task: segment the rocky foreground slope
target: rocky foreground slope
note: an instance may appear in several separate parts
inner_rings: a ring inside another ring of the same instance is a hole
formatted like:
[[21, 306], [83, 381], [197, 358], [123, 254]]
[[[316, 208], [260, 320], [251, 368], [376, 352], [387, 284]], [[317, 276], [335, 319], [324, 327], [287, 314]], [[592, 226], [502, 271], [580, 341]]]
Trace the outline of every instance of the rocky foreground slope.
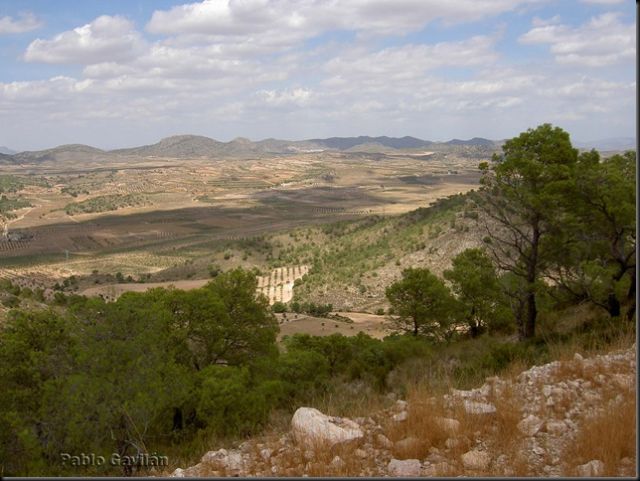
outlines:
[[443, 395], [433, 396], [417, 391], [410, 395], [407, 401], [397, 400], [391, 408], [360, 418], [350, 419], [327, 416], [312, 408], [300, 407], [292, 418], [290, 432], [277, 436], [266, 436], [246, 441], [235, 449], [209, 451], [196, 466], [175, 470], [171, 475], [176, 477], [207, 476], [476, 476], [485, 475], [512, 476], [634, 476], [636, 472], [635, 442], [636, 360], [635, 345], [629, 349], [586, 358], [577, 353], [572, 359], [534, 367], [510, 378], [488, 378], [482, 387], [468, 391], [452, 390]]

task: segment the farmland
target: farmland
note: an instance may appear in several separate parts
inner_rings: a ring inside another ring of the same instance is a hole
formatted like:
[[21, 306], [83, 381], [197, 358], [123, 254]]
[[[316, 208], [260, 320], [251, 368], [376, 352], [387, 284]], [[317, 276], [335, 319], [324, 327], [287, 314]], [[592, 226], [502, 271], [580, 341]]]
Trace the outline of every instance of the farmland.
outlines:
[[[115, 292], [170, 282], [190, 282], [208, 278], [212, 264], [223, 270], [238, 266], [261, 271], [260, 290], [272, 301], [288, 302], [294, 297], [293, 282], [303, 275], [286, 269], [309, 269], [313, 260], [311, 243], [328, 241], [319, 229], [333, 222], [393, 217], [430, 204], [436, 199], [474, 189], [479, 179], [476, 156], [442, 152], [396, 152], [389, 154], [336, 151], [324, 151], [223, 159], [148, 157], [131, 155], [106, 161], [65, 163], [49, 161], [3, 167], [3, 188], [12, 200], [13, 211], [0, 219], [6, 232], [0, 239], [0, 276], [20, 284], [48, 289], [70, 276], [77, 278], [76, 292], [116, 285]], [[117, 274], [132, 282], [119, 283], [114, 279]]]

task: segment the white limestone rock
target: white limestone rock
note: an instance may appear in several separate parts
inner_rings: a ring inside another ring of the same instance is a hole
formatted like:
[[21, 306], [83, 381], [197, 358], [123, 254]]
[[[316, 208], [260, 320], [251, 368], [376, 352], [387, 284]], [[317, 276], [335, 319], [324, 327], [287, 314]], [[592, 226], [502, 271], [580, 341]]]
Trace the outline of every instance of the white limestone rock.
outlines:
[[312, 447], [319, 444], [325, 444], [331, 447], [337, 445], [359, 442], [363, 437], [363, 433], [358, 424], [349, 419], [329, 416], [325, 415], [315, 408], [301, 407], [294, 414], [291, 423], [291, 428], [294, 438], [298, 443]]

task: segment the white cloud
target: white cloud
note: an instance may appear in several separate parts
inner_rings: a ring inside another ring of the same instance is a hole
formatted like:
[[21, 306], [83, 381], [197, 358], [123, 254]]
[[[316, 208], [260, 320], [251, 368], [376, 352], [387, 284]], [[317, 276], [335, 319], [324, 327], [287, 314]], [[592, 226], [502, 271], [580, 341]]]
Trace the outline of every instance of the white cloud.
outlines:
[[197, 41], [205, 37], [212, 37], [221, 41], [225, 37], [247, 36], [258, 43], [292, 45], [304, 38], [314, 37], [323, 31], [345, 29], [372, 34], [401, 35], [423, 28], [428, 23], [439, 20], [449, 23], [458, 23], [478, 20], [516, 9], [524, 5], [539, 3], [546, 0], [397, 0], [393, 2], [386, 0], [351, 0], [345, 3], [334, 0], [205, 0], [198, 3], [185, 4], [166, 10], [155, 11], [146, 29], [152, 33], [177, 36]]
[[357, 79], [361, 81], [388, 83], [395, 80], [421, 79], [426, 71], [444, 67], [463, 67], [487, 65], [495, 62], [498, 57], [493, 48], [496, 39], [488, 36], [476, 36], [459, 42], [442, 42], [430, 45], [424, 44], [411, 44], [388, 48], [372, 53], [364, 53], [357, 49], [332, 59], [325, 64], [325, 70], [333, 76], [327, 82], [339, 84], [341, 79], [348, 77], [350, 81]]
[[634, 61], [636, 54], [636, 40], [635, 25], [631, 23], [625, 24], [620, 21], [618, 13], [605, 13], [591, 19], [588, 23], [576, 28], [554, 22], [541, 24], [539, 20], [530, 31], [520, 37], [520, 42], [527, 44], [549, 44], [551, 51], [557, 63], [592, 67], [603, 67], [627, 61]]
[[[152, 14], [146, 30], [161, 37], [147, 41], [127, 18], [104, 16], [78, 28], [32, 42], [24, 57], [30, 62], [81, 64], [82, 73], [43, 80], [0, 83], [0, 119], [13, 119], [3, 124], [5, 136], [27, 139], [35, 127], [50, 137], [37, 139], [50, 145], [78, 141], [114, 146], [150, 142], [177, 131], [232, 138], [237, 136], [305, 138], [327, 135], [414, 135], [429, 139], [472, 136], [497, 137], [503, 132], [514, 133], [545, 121], [589, 124], [596, 118], [609, 119], [607, 127], [633, 114], [635, 83], [630, 81], [629, 41], [636, 36], [616, 14], [603, 14], [578, 27], [569, 26], [558, 16], [532, 18], [530, 31], [522, 36], [520, 42], [548, 45], [554, 58], [536, 59], [534, 65], [511, 61], [513, 55], [502, 55], [504, 39], [498, 24], [484, 34], [445, 41], [420, 42], [421, 34], [403, 40], [403, 34], [424, 29], [431, 21], [441, 22], [426, 31], [434, 37], [450, 23], [484, 18], [533, 5], [537, 0], [395, 0], [350, 0], [220, 0], [186, 4]], [[612, 65], [616, 68], [602, 70], [602, 80], [584, 65]], [[337, 30], [348, 31], [351, 35], [328, 35], [307, 43], [307, 39]], [[570, 70], [553, 62], [572, 65]]]
[[92, 64], [111, 61], [123, 61], [133, 58], [140, 53], [144, 43], [140, 35], [135, 29], [133, 23], [123, 17], [103, 15], [88, 24], [59, 34], [49, 40], [36, 39], [28, 47], [24, 57], [26, 61], [35, 62], [71, 64]]
[[15, 18], [8, 16], [0, 17], [0, 35], [9, 34], [17, 34], [32, 31], [39, 28], [42, 24], [33, 13], [28, 12], [20, 15], [19, 18]]
[[276, 90], [263, 90], [258, 92], [258, 96], [266, 105], [276, 107], [303, 107], [309, 104], [313, 94], [311, 90], [303, 88], [295, 88], [278, 91]]

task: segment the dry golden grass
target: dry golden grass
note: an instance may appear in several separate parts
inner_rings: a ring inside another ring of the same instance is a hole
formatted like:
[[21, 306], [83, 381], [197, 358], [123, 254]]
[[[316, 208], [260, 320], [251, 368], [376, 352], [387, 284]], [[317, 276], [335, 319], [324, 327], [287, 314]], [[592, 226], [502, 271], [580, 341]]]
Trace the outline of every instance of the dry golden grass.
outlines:
[[453, 436], [442, 425], [439, 419], [445, 417], [449, 417], [441, 395], [434, 396], [434, 392], [424, 385], [414, 385], [407, 388], [408, 416], [407, 421], [399, 423], [389, 419], [385, 427], [385, 431], [388, 438], [395, 443], [402, 440], [410, 439], [414, 442], [407, 442], [395, 447], [392, 452], [396, 459], [422, 459], [427, 456], [431, 447], [443, 448], [446, 439]]
[[303, 445], [298, 445], [293, 449], [287, 449], [279, 456], [277, 465], [278, 471], [277, 476], [300, 476], [304, 473], [311, 477], [349, 477], [358, 476], [366, 464], [372, 461], [357, 457], [355, 453], [356, 445], [332, 446], [325, 443], [308, 441]]
[[[497, 408], [496, 414], [471, 414], [466, 412], [462, 402], [457, 402], [451, 407], [446, 406], [441, 393], [436, 394], [425, 385], [420, 385], [409, 388], [406, 399], [409, 403], [408, 418], [404, 423], [388, 422], [386, 431], [390, 440], [396, 443], [404, 439], [413, 439], [414, 442], [401, 443], [400, 447], [396, 446], [393, 450], [394, 457], [400, 459], [423, 459], [428, 456], [430, 448], [434, 447], [444, 451], [448, 438], [455, 443], [448, 446], [447, 457], [450, 462], [442, 467], [438, 466], [437, 476], [455, 476], [463, 473], [463, 467], [455, 462], [463, 454], [471, 449], [477, 439], [482, 439], [487, 446], [493, 459], [501, 455], [507, 455], [512, 475], [530, 475], [525, 453], [521, 448], [522, 435], [517, 427], [521, 414], [519, 403], [511, 389], [507, 387], [499, 393], [492, 394], [489, 399]], [[474, 472], [473, 475], [502, 476], [506, 473], [492, 465], [482, 472]], [[442, 424], [442, 418], [453, 418], [461, 424], [455, 432], [448, 430]]]
[[327, 415], [353, 418], [356, 417], [366, 417], [383, 409], [389, 406], [391, 402], [389, 398], [375, 391], [372, 387], [364, 385], [356, 385], [348, 383], [342, 383], [337, 385], [332, 389], [315, 397], [310, 401], [309, 405], [314, 407]]
[[[635, 475], [636, 459], [636, 399], [635, 392], [630, 389], [622, 393], [622, 401], [613, 409], [607, 409], [600, 413], [585, 419], [578, 432], [575, 441], [567, 448], [566, 458], [571, 459], [573, 464], [580, 465], [595, 459], [600, 460], [605, 464], [604, 476], [631, 476]], [[618, 467], [624, 458], [628, 458], [633, 462], [621, 468], [627, 472], [618, 473]]]

